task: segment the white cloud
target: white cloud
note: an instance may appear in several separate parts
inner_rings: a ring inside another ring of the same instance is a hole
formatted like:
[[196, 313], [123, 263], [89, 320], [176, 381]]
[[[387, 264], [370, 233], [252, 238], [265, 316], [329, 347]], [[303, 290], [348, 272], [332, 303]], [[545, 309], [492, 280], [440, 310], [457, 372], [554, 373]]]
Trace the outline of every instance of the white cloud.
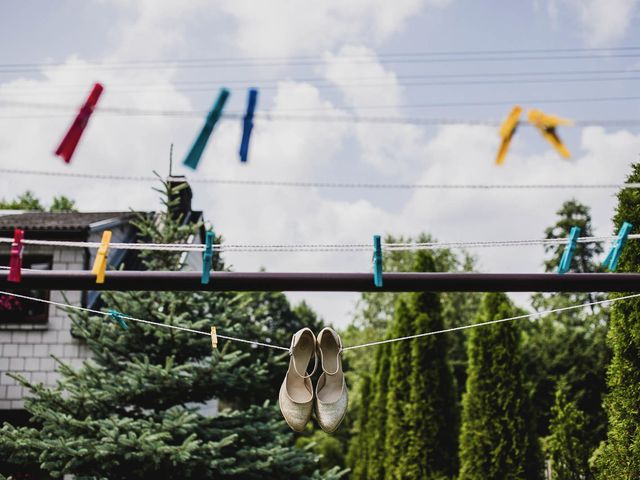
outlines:
[[[570, 9], [570, 14], [577, 15], [584, 30], [584, 37], [587, 44], [594, 46], [605, 46], [616, 42], [623, 38], [632, 24], [634, 18], [637, 14], [637, 7], [640, 0], [563, 0]], [[557, 22], [558, 12], [557, 3], [562, 0], [550, 0], [548, 10], [553, 20]]]
[[380, 42], [401, 29], [409, 18], [425, 7], [443, 7], [449, 4], [452, 0], [399, 0], [392, 2], [384, 0], [331, 0], [319, 2], [310, 2], [302, 0], [274, 0], [267, 2], [256, 2], [249, 0], [223, 0], [220, 7], [237, 22], [237, 44], [243, 52], [254, 56], [269, 55], [288, 56], [296, 54], [315, 53], [352, 41], [365, 41]]

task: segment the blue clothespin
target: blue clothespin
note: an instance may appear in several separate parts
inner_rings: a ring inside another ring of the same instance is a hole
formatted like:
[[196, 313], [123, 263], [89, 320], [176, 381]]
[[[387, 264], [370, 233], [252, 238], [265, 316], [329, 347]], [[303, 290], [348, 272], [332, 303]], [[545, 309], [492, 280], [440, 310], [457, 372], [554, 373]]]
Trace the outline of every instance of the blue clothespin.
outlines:
[[241, 162], [247, 162], [250, 138], [253, 127], [253, 119], [258, 97], [258, 90], [254, 88], [248, 90], [249, 92], [247, 110], [244, 118], [242, 138], [239, 153]]
[[621, 252], [626, 242], [632, 226], [629, 222], [624, 222], [622, 226], [619, 231], [618, 236], [615, 242], [604, 261], [602, 265], [609, 269], [611, 272], [616, 271]]
[[203, 285], [209, 283], [210, 277], [210, 273], [212, 266], [213, 254], [213, 250], [214, 232], [208, 231], [205, 238], [205, 250], [203, 254], [203, 261], [201, 282]]
[[374, 251], [373, 257], [374, 277], [374, 285], [379, 288], [383, 286], [383, 279], [382, 275], [383, 267], [383, 262], [381, 244], [381, 239], [379, 235], [373, 235]]
[[575, 226], [571, 229], [568, 243], [565, 248], [558, 267], [558, 273], [561, 274], [567, 273], [570, 269], [572, 259], [577, 243], [577, 242], [581, 229]]
[[207, 116], [205, 124], [199, 134], [184, 161], [184, 165], [195, 170], [197, 167], [204, 150], [215, 125], [221, 117], [224, 106], [230, 94], [229, 90], [222, 88], [214, 106]]
[[128, 326], [121, 314], [115, 310], [109, 310], [109, 314], [112, 318], [118, 322], [121, 327], [125, 330], [128, 330]]

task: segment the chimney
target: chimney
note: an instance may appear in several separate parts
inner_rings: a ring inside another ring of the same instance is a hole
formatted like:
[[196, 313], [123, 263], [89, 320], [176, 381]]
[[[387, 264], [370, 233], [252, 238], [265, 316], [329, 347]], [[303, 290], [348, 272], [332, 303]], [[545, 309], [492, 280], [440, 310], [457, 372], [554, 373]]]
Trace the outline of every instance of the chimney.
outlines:
[[[177, 200], [176, 204], [172, 208], [174, 218], [182, 214], [184, 219], [188, 219], [192, 209], [191, 205], [193, 194], [192, 190], [187, 181], [185, 176], [170, 176], [166, 179], [172, 191], [170, 195], [170, 200], [172, 203]], [[173, 191], [177, 189], [179, 191]]]

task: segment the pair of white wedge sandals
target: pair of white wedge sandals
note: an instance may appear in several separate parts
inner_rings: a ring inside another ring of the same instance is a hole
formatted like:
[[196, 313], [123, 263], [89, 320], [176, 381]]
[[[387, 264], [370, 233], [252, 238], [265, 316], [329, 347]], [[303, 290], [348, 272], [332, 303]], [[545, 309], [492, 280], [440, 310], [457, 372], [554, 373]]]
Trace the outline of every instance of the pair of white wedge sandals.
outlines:
[[[315, 406], [316, 419], [324, 432], [331, 433], [336, 430], [345, 416], [348, 402], [346, 385], [342, 368], [342, 344], [339, 336], [332, 328], [324, 328], [316, 338], [310, 329], [304, 328], [294, 334], [292, 340], [289, 367], [279, 393], [279, 405], [284, 418], [292, 430], [300, 433], [309, 421]], [[315, 396], [310, 377], [316, 372], [319, 355], [322, 373], [316, 385]], [[314, 366], [311, 373], [305, 373], [312, 358], [314, 359]]]

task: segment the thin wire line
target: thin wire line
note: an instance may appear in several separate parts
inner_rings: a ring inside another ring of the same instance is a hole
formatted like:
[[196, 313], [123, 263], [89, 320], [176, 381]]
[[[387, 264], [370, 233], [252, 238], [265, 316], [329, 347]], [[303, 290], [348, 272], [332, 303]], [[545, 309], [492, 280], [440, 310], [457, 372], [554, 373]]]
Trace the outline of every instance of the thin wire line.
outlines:
[[[464, 50], [408, 52], [379, 52], [376, 57], [382, 59], [387, 58], [402, 57], [480, 55], [506, 55], [548, 53], [556, 54], [562, 53], [607, 52], [620, 52], [640, 50], [640, 46], [623, 46], [619, 47], [591, 47], [569, 48], [525, 49]], [[323, 60], [323, 56], [313, 55], [295, 55], [293, 56], [270, 56], [236, 57], [178, 58], [150, 61], [140, 59], [136, 60], [111, 62], [107, 61], [87, 61], [91, 64], [98, 64], [124, 66], [141, 64], [154, 65], [179, 64], [183, 63], [241, 61], [245, 62], [283, 60]], [[61, 66], [67, 63], [66, 62], [40, 62], [10, 63], [0, 64], [0, 68], [31, 67], [42, 67]], [[369, 58], [372, 56], [359, 54], [360, 55], [342, 55], [338, 58], [353, 59]]]
[[[238, 59], [229, 58], [223, 61], [206, 60], [187, 63], [170, 62], [162, 63], [141, 62], [122, 64], [95, 63], [82, 65], [61, 63], [36, 66], [8, 66], [0, 68], [0, 73], [21, 73], [38, 72], [42, 68], [54, 66], [63, 67], [65, 71], [92, 71], [147, 70], [190, 69], [231, 68], [246, 68], [287, 66], [291, 67], [325, 65], [327, 60], [317, 59], [307, 60], [301, 59], [265, 60], [259, 59], [249, 62]], [[336, 59], [347, 61], [351, 64], [369, 64], [373, 61], [380, 60], [384, 63], [393, 64], [411, 64], [499, 62], [529, 61], [536, 60], [542, 61], [573, 60], [590, 60], [624, 58], [640, 58], [640, 53], [612, 53], [614, 54], [562, 55], [523, 55], [519, 56], [507, 55], [500, 56], [489, 54], [482, 56], [469, 55], [465, 57], [461, 56], [432, 58], [406, 57], [379, 58], [375, 56], [345, 57]]]
[[[11, 292], [0, 291], [0, 294], [52, 305], [58, 308], [67, 309], [72, 309], [110, 317], [110, 313], [84, 307], [57, 302], [19, 294]], [[121, 313], [120, 317], [126, 320], [182, 331], [208, 336], [212, 336], [210, 332], [202, 331], [180, 326], [166, 324], [132, 317]], [[289, 351], [289, 348], [276, 345], [249, 340], [218, 334], [215, 335], [218, 337], [227, 340], [260, 346], [282, 350]]]
[[[585, 184], [434, 184], [369, 183], [359, 182], [338, 182], [270, 180], [233, 179], [215, 178], [203, 178], [197, 177], [189, 180], [190, 183], [197, 183], [227, 185], [279, 187], [306, 188], [312, 187], [323, 188], [350, 189], [409, 189], [460, 190], [465, 189], [482, 190], [541, 189], [640, 189], [640, 183]], [[32, 170], [5, 168], [0, 168], [0, 173], [24, 175], [33, 175], [87, 179], [147, 182], [157, 182], [159, 178], [152, 176], [145, 176], [83, 173], [73, 172], [36, 171]]]
[[640, 294], [634, 294], [612, 299], [591, 302], [538, 312], [506, 318], [494, 320], [468, 325], [455, 327], [408, 336], [400, 337], [367, 343], [343, 348], [344, 351], [373, 346], [407, 340], [468, 329], [522, 319], [538, 317], [553, 313], [583, 308], [591, 306], [612, 303], [623, 300], [640, 297]]
[[[442, 242], [382, 243], [382, 249], [386, 251], [401, 251], [432, 250], [450, 248], [468, 248], [511, 247], [541, 245], [563, 245], [569, 242], [568, 238], [553, 238], [549, 239], [538, 239], [478, 241]], [[333, 243], [329, 244], [217, 244], [212, 247], [215, 252], [298, 252], [371, 251], [372, 245], [368, 243], [352, 243], [338, 244]], [[205, 248], [205, 244], [184, 244], [178, 243], [170, 244], [148, 243], [110, 243], [109, 249], [134, 250], [172, 251], [181, 252], [202, 252]], [[25, 245], [48, 246], [70, 248], [100, 248], [101, 242], [83, 242], [25, 239], [21, 242]], [[596, 243], [611, 242], [617, 239], [617, 236], [593, 236], [577, 238], [577, 243]], [[0, 243], [12, 243], [13, 239], [9, 237], [0, 237]], [[630, 240], [640, 239], [640, 234], [631, 234], [626, 237]]]

